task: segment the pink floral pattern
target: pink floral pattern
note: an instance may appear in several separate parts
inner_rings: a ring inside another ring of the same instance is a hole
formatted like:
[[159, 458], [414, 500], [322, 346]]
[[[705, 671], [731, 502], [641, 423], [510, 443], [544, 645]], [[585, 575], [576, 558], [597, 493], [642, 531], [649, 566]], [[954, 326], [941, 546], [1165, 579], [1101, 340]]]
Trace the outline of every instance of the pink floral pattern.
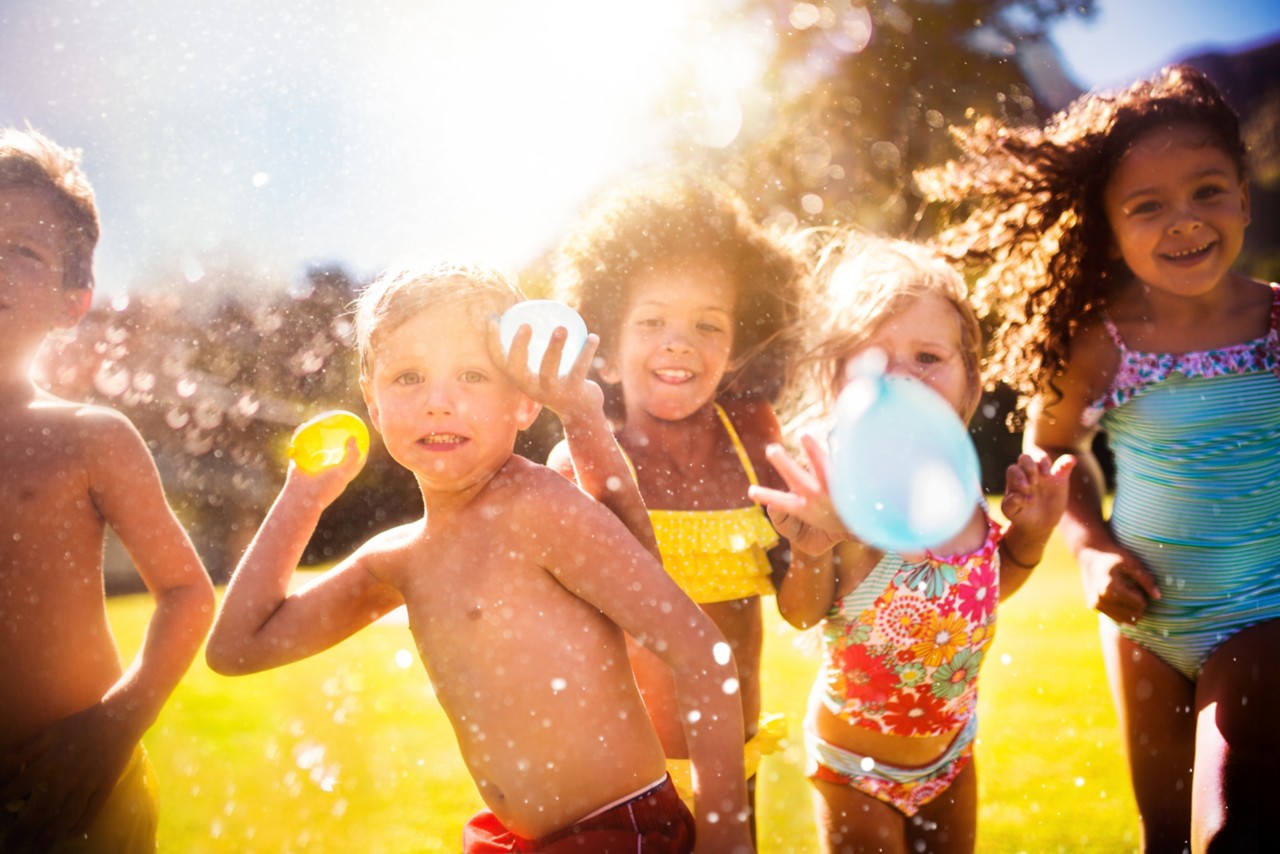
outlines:
[[999, 528], [988, 518], [988, 534], [982, 546], [970, 554], [943, 557], [928, 553], [925, 561], [909, 565], [891, 553], [883, 560], [896, 562], [896, 569], [883, 563], [873, 575], [893, 572], [884, 591], [861, 613], [846, 613], [844, 600], [828, 614], [824, 627], [826, 654], [823, 676], [829, 707], [854, 724], [898, 736], [927, 736], [952, 732], [969, 718], [976, 705], [978, 669], [994, 637], [999, 588]]
[[1259, 338], [1217, 349], [1184, 353], [1157, 353], [1131, 350], [1127, 348], [1111, 320], [1104, 317], [1104, 325], [1121, 354], [1120, 364], [1108, 391], [1082, 413], [1082, 422], [1087, 426], [1095, 426], [1106, 412], [1128, 402], [1176, 373], [1186, 377], [1212, 378], [1227, 375], [1271, 371], [1280, 379], [1280, 284], [1272, 283], [1273, 297], [1270, 328], [1267, 334]]

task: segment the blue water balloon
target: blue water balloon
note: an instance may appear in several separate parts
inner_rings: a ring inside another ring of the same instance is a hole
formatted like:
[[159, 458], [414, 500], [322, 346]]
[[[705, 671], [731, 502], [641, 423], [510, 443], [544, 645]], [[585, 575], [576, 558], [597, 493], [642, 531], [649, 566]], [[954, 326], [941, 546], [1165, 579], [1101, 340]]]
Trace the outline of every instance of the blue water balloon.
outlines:
[[560, 376], [568, 373], [586, 341], [588, 333], [586, 326], [580, 315], [570, 306], [554, 300], [527, 300], [514, 305], [503, 314], [499, 323], [500, 340], [504, 350], [509, 353], [513, 339], [520, 326], [527, 325], [531, 327], [532, 334], [529, 345], [528, 366], [532, 372], [538, 373], [552, 333], [557, 327], [564, 327], [568, 332], [558, 369]]
[[970, 520], [982, 496], [978, 457], [963, 421], [947, 401], [923, 383], [908, 377], [883, 374], [883, 363], [856, 370], [837, 401], [835, 422], [830, 435], [829, 487], [835, 509], [850, 532], [869, 545], [894, 552], [918, 552], [939, 547], [957, 535]]

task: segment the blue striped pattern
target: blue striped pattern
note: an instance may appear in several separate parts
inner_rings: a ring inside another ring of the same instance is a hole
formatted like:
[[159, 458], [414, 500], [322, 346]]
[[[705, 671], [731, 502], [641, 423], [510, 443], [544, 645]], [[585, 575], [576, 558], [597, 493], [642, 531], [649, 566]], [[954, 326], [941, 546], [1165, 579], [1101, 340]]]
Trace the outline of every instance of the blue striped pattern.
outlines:
[[1194, 680], [1213, 649], [1241, 629], [1280, 617], [1280, 380], [1268, 370], [1211, 377], [1188, 377], [1175, 373], [1105, 415], [1101, 421], [1116, 459], [1116, 493], [1110, 524], [1117, 541], [1140, 557], [1156, 576], [1163, 599], [1152, 602], [1137, 626], [1120, 626], [1121, 631]]

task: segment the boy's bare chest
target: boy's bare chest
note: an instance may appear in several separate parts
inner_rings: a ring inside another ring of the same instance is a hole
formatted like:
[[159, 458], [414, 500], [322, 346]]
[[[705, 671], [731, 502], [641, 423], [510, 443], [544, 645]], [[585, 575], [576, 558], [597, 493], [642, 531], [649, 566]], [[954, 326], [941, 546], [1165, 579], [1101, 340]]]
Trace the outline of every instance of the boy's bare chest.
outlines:
[[0, 437], [0, 506], [8, 516], [11, 524], [27, 521], [35, 521], [48, 525], [56, 518], [93, 512], [89, 495], [88, 475], [78, 459], [64, 448], [54, 447], [52, 441], [41, 439], [21, 443]]
[[456, 686], [469, 680], [469, 674], [498, 668], [510, 675], [545, 665], [548, 658], [565, 656], [567, 637], [598, 647], [600, 638], [591, 639], [598, 626], [604, 625], [598, 612], [558, 583], [551, 569], [541, 564], [538, 549], [518, 537], [498, 536], [493, 530], [480, 530], [480, 537], [466, 538], [437, 549], [424, 550], [403, 565], [395, 582], [405, 601], [413, 634], [428, 670], [439, 687], [444, 679]]

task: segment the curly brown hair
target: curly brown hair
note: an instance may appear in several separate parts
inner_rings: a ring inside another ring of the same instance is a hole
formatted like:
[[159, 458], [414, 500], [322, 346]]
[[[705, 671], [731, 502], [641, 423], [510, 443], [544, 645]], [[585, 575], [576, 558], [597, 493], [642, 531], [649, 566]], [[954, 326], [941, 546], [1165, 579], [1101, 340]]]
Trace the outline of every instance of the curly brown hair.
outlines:
[[[726, 374], [717, 393], [732, 396], [760, 396], [774, 402], [783, 387], [786, 368], [795, 346], [794, 325], [804, 267], [799, 256], [782, 236], [770, 232], [752, 215], [743, 199], [728, 186], [706, 175], [679, 173], [641, 179], [612, 191], [599, 201], [559, 249], [555, 289], [558, 297], [578, 309], [589, 329], [601, 336], [600, 357], [610, 356], [630, 300], [631, 283], [639, 276], [673, 260], [705, 258], [722, 265], [738, 284], [732, 357], [737, 368]], [[612, 418], [620, 415], [620, 399], [607, 385], [607, 407]]]
[[1206, 144], [1220, 149], [1234, 161], [1243, 180], [1247, 174], [1247, 156], [1239, 119], [1215, 84], [1203, 73], [1189, 66], [1171, 66], [1120, 91], [1085, 94], [1041, 127], [1006, 127], [988, 118], [967, 129], [952, 129], [962, 154], [955, 162], [917, 173], [916, 182], [926, 198], [966, 209], [965, 219], [940, 233], [935, 242], [944, 255], [979, 273], [973, 299], [982, 317], [994, 327], [991, 352], [983, 374], [988, 389], [1000, 380], [1018, 392], [1020, 414], [1037, 393], [1057, 390], [1054, 381], [1066, 365], [1071, 336], [1083, 321], [1098, 312], [1132, 275], [1122, 260], [1114, 257], [1112, 233], [1103, 204], [1103, 193], [1119, 161], [1137, 139], [1158, 128], [1174, 124], [1192, 124], [1205, 128]]

